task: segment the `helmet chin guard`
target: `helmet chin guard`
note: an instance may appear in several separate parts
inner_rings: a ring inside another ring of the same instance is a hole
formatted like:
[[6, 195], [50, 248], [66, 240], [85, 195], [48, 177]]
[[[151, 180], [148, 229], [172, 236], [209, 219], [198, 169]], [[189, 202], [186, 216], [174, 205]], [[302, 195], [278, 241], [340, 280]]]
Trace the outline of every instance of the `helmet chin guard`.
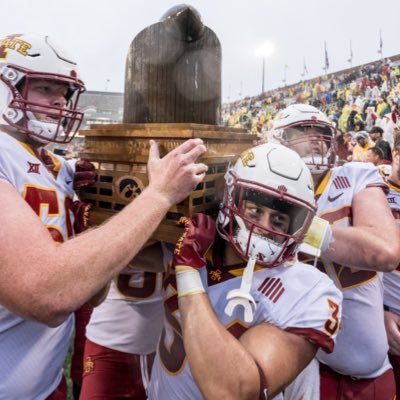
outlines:
[[41, 121], [35, 118], [35, 116], [30, 112], [28, 112], [29, 119], [27, 121], [27, 133], [35, 137], [36, 140], [41, 143], [46, 144], [50, 142], [55, 142], [55, 138], [60, 137], [65, 139], [65, 133], [64, 129], [62, 125], [49, 122]]
[[266, 236], [251, 232], [247, 228], [243, 220], [239, 216], [235, 216], [235, 220], [238, 225], [234, 239], [236, 243], [240, 248], [247, 258], [257, 260], [262, 260], [263, 262], [268, 264], [273, 263], [279, 263], [283, 262], [282, 255], [284, 252], [284, 245], [288, 244], [286, 240], [282, 243], [276, 242]]
[[[61, 143], [68, 143], [76, 133], [83, 119], [83, 113], [78, 111], [77, 107], [80, 95], [85, 89], [83, 82], [79, 79], [76, 64], [59, 46], [50, 41], [49, 37], [29, 34], [16, 34], [0, 39], [0, 125], [9, 126], [16, 130], [27, 134], [39, 142], [45, 144], [50, 142]], [[51, 105], [27, 100], [32, 81], [38, 80], [66, 86], [65, 98], [68, 105], [63, 106]], [[38, 119], [39, 114], [45, 116]]]

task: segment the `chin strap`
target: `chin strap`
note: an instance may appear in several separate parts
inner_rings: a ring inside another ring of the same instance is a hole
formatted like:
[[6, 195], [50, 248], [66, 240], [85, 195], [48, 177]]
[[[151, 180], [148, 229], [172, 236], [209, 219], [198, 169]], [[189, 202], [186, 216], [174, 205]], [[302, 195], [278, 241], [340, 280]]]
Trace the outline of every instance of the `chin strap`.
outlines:
[[228, 301], [224, 311], [228, 316], [232, 316], [234, 309], [238, 306], [242, 306], [244, 310], [244, 319], [246, 323], [251, 323], [254, 318], [254, 313], [256, 309], [256, 303], [253, 297], [250, 293], [251, 285], [256, 261], [254, 258], [250, 258], [245, 269], [244, 269], [240, 287], [239, 289], [234, 289], [229, 291], [226, 298]]

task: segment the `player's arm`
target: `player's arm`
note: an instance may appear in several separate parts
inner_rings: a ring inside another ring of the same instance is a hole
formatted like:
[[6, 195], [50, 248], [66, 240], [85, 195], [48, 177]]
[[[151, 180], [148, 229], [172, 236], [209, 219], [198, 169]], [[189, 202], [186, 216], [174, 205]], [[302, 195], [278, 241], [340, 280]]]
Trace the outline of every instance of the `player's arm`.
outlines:
[[260, 391], [267, 389], [268, 398], [272, 398], [286, 387], [303, 370], [316, 354], [317, 347], [301, 336], [283, 331], [278, 328], [264, 323], [248, 329], [238, 340], [226, 330], [217, 319], [213, 311], [206, 294], [197, 294], [180, 298], [179, 305], [182, 317], [183, 338], [186, 352], [192, 374], [204, 397], [208, 399], [260, 399]]
[[0, 303], [20, 315], [54, 326], [59, 324], [74, 310], [78, 308], [103, 287], [126, 266], [142, 247], [157, 227], [170, 207], [184, 199], [203, 178], [207, 167], [203, 164], [195, 164], [196, 159], [206, 150], [201, 140], [192, 138], [160, 159], [157, 145], [152, 140], [148, 165], [149, 185], [135, 200], [99, 228], [89, 230], [76, 237], [61, 244], [54, 242], [46, 228], [12, 185], [0, 180]]
[[361, 191], [355, 195], [352, 202], [353, 222], [353, 227], [346, 227], [332, 226], [333, 236], [333, 241], [325, 254], [328, 258], [337, 263], [355, 267], [356, 268], [382, 271], [386, 272], [394, 270], [399, 264], [400, 260], [400, 228], [393, 217], [387, 202], [384, 192], [380, 188], [370, 187]]
[[181, 318], [184, 346], [193, 376], [204, 397], [208, 399], [259, 399], [264, 390], [268, 388], [268, 396], [273, 396], [294, 379], [316, 354], [316, 346], [299, 336], [279, 330], [264, 323], [256, 327], [251, 328], [238, 340], [228, 332], [215, 315], [204, 288], [199, 270], [203, 269], [205, 265], [204, 256], [215, 238], [215, 223], [212, 218], [202, 214], [195, 214], [192, 218], [186, 220], [184, 232], [176, 246], [172, 262], [176, 272], [178, 299]]
[[96, 294], [86, 301], [86, 304], [91, 305], [89, 306], [95, 307], [99, 306], [106, 298], [110, 289], [111, 281], [109, 283], [96, 293]]
[[400, 316], [390, 311], [384, 311], [384, 317], [386, 332], [388, 337], [389, 351], [392, 355], [400, 356]]

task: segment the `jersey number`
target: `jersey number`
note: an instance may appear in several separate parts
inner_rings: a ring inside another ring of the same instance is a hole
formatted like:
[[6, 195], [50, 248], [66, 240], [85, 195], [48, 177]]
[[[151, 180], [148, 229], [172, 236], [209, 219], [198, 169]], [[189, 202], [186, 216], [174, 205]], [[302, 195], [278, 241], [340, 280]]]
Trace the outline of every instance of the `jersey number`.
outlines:
[[[38, 186], [25, 185], [24, 195], [24, 199], [38, 216], [42, 219], [44, 210], [47, 209], [47, 217], [54, 217], [61, 216], [59, 206], [58, 198], [56, 189], [38, 187]], [[70, 197], [66, 196], [64, 202], [65, 215], [66, 227], [68, 238], [73, 236], [73, 229], [71, 217], [73, 201]], [[54, 241], [62, 243], [64, 239], [61, 229], [55, 225], [46, 225]]]
[[[131, 300], [144, 299], [152, 296], [156, 290], [157, 286], [157, 274], [152, 272], [139, 272], [139, 271], [132, 274], [119, 274], [117, 280], [116, 284], [119, 292], [126, 298]], [[140, 275], [142, 279], [139, 284], [134, 281], [133, 277]]]
[[339, 327], [339, 316], [338, 318], [339, 310], [339, 305], [332, 300], [331, 299], [327, 299], [329, 307], [332, 311], [332, 316], [325, 322], [324, 327], [327, 332], [332, 336], [333, 336]]

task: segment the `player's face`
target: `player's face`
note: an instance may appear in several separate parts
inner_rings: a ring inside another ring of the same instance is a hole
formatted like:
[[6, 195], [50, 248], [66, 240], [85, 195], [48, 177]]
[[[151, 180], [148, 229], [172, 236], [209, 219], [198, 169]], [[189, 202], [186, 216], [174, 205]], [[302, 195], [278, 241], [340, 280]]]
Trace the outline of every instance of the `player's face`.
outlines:
[[[290, 222], [290, 217], [286, 214], [248, 200], [244, 200], [242, 207], [242, 215], [246, 217], [246, 218], [268, 230], [280, 233], [288, 233]], [[260, 235], [266, 236], [266, 233], [269, 238], [279, 243], [283, 242], [284, 238], [271, 232], [267, 234], [263, 229], [255, 228], [254, 232]]]
[[29, 82], [29, 86], [27, 96], [27, 100], [34, 104], [43, 105], [44, 107], [30, 105], [30, 109], [38, 120], [50, 122], [59, 122], [55, 115], [52, 116], [51, 113], [56, 113], [53, 111], [49, 113], [48, 109], [45, 107], [50, 107], [65, 108], [67, 102], [66, 97], [68, 90], [67, 85], [65, 84], [43, 79], [33, 79]]
[[317, 127], [303, 127], [297, 128], [293, 127], [285, 130], [286, 137], [289, 142], [288, 147], [295, 151], [302, 157], [309, 157], [322, 156], [326, 154], [328, 149], [326, 144], [324, 140], [324, 131]]

